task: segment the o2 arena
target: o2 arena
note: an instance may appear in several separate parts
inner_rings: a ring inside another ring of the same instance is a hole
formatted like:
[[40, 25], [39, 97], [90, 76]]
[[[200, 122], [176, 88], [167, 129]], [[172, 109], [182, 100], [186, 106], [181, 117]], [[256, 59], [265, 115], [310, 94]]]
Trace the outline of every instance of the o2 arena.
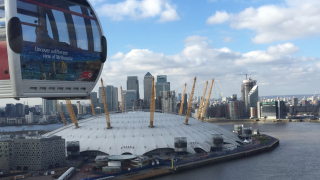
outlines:
[[72, 141], [79, 141], [80, 147], [80, 153], [88, 153], [112, 155], [132, 154], [133, 155], [145, 155], [149, 156], [156, 155], [163, 155], [174, 152], [177, 145], [175, 138], [182, 138], [186, 139], [185, 146], [186, 153], [194, 154], [198, 152], [210, 152], [212, 145], [212, 139], [213, 135], [220, 135], [223, 139], [223, 144], [237, 147], [241, 141], [236, 134], [221, 127], [207, 122], [198, 120], [190, 117], [187, 125], [184, 124], [185, 120], [185, 116], [161, 113], [154, 113], [154, 127], [150, 128], [150, 112], [134, 111], [134, 112], [110, 114], [111, 128], [107, 128], [106, 115], [95, 116], [79, 121], [79, 128], [75, 128], [75, 124], [70, 124], [43, 135], [48, 137], [55, 136], [60, 136], [65, 139], [66, 143]]

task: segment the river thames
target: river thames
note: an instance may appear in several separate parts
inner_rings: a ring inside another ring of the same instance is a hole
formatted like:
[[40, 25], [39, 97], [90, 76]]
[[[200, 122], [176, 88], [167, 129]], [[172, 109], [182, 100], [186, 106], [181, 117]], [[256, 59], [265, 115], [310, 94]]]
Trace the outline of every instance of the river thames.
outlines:
[[[227, 180], [234, 179], [241, 180], [253, 179], [290, 180], [294, 179], [298, 180], [315, 179], [320, 179], [320, 173], [319, 169], [320, 165], [320, 123], [296, 122], [289, 123], [240, 123], [246, 126], [251, 126], [255, 129], [259, 129], [262, 134], [266, 134], [278, 138], [280, 141], [280, 145], [272, 151], [258, 155], [231, 161], [185, 172], [179, 174], [166, 176], [157, 180], [175, 180], [179, 179], [184, 180], [192, 180], [199, 179], [204, 180], [208, 179]], [[36, 125], [30, 126], [0, 127], [0, 131], [21, 131], [23, 128], [25, 131], [32, 130], [54, 130], [64, 125], [61, 124], [53, 124], [49, 125]], [[231, 131], [235, 123], [214, 123]]]
[[[320, 123], [296, 122], [292, 122], [290, 123], [242, 123], [246, 126], [251, 126], [255, 129], [259, 129], [261, 133], [270, 135], [279, 139], [280, 141], [280, 145], [272, 151], [262, 154], [214, 165], [199, 169], [193, 170], [179, 174], [166, 176], [157, 180], [175, 180], [179, 179], [184, 180], [234, 180], [232, 179], [241, 180], [311, 180], [320, 179], [320, 173], [319, 169], [320, 163]], [[219, 125], [232, 131], [234, 123], [216, 123]]]

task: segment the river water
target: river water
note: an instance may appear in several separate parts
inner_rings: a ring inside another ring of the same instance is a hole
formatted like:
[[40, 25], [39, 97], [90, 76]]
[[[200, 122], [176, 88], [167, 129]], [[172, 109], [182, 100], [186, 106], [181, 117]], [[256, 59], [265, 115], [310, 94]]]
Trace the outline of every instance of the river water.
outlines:
[[7, 132], [20, 131], [25, 130], [23, 131], [36, 130], [41, 130], [50, 131], [55, 130], [63, 126], [63, 124], [50, 124], [46, 125], [33, 125], [17, 126], [10, 126], [0, 127], [0, 132], [4, 132], [3, 131]]
[[[267, 134], [277, 138], [280, 140], [280, 145], [272, 151], [258, 155], [231, 161], [185, 172], [160, 178], [157, 180], [175, 180], [179, 179], [184, 180], [234, 180], [232, 179], [241, 180], [293, 180], [307, 180], [320, 179], [320, 127], [320, 123], [296, 122], [292, 122], [290, 123], [244, 123], [245, 126], [251, 126], [255, 129], [259, 129], [261, 133]], [[0, 127], [0, 131], [19, 131], [23, 129], [27, 131], [30, 130], [54, 130], [63, 126], [63, 124], [53, 124], [49, 125], [18, 126]], [[216, 124], [232, 131], [234, 123], [219, 123]]]
[[[320, 179], [320, 123], [294, 122], [290, 123], [244, 123], [245, 126], [251, 126], [255, 129], [259, 129], [261, 133], [267, 134], [277, 138], [280, 140], [280, 145], [272, 151], [258, 155], [231, 161], [185, 172], [160, 178], [157, 180], [176, 180], [178, 179], [185, 180], [237, 180], [311, 180]], [[232, 131], [234, 123], [219, 123], [217, 124]]]

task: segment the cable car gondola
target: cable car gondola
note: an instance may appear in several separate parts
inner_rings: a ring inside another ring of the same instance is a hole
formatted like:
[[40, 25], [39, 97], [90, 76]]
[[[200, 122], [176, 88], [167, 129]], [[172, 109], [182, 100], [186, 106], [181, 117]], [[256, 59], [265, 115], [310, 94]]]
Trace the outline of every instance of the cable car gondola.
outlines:
[[106, 60], [107, 52], [107, 43], [99, 20], [93, 8], [87, 0], [0, 0], [0, 98], [13, 98], [17, 99], [22, 98], [39, 97], [49, 99], [82, 99], [87, 98], [97, 82], [103, 69], [103, 65]]

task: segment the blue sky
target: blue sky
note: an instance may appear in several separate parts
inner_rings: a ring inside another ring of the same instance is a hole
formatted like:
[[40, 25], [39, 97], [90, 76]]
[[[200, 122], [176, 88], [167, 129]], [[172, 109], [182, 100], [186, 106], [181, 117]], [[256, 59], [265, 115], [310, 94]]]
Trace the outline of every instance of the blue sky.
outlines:
[[183, 84], [187, 82], [189, 91], [195, 75], [198, 79], [197, 94], [202, 94], [204, 81], [214, 78], [219, 87], [213, 97], [217, 96], [221, 91], [226, 97], [236, 93], [240, 97], [240, 86], [244, 77], [235, 74], [251, 73], [251, 78], [258, 80], [259, 95], [274, 95], [311, 94], [316, 91], [320, 92], [318, 83], [319, 79], [320, 55], [318, 51], [320, 27], [320, 0], [203, 0], [199, 1], [189, 0], [91, 0], [99, 17], [106, 37], [108, 41], [108, 59], [102, 76], [106, 84], [126, 88], [126, 76], [139, 76], [140, 88], [140, 97], [143, 97], [143, 77], [148, 71], [154, 75], [167, 74], [173, 90], [182, 91]]

